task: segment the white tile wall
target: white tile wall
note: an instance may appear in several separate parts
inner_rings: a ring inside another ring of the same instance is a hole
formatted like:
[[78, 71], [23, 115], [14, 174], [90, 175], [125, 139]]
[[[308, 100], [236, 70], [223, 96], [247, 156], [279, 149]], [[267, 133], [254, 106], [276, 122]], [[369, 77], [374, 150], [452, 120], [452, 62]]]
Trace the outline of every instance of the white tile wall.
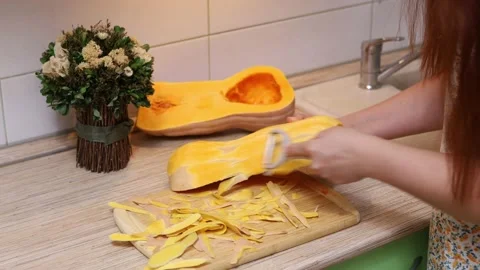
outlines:
[[56, 21], [60, 29], [70, 28], [72, 24], [81, 24], [88, 26], [96, 23], [100, 20], [104, 21], [108, 19], [115, 24], [119, 24], [126, 28], [128, 33], [136, 37], [137, 39], [152, 45], [157, 45], [202, 36], [208, 35], [208, 23], [207, 0], [143, 0], [139, 1], [125, 0], [89, 0], [75, 1], [47, 0], [57, 2], [56, 12], [57, 16]]
[[[6, 133], [4, 122], [3, 108], [2, 104], [2, 100], [1, 95], [0, 96], [0, 148], [4, 147], [5, 146], [7, 142]], [[0, 95], [2, 93], [0, 92]], [[0, 89], [1, 92], [1, 89], [0, 87]], [[1, 85], [0, 86], [1, 87]]]
[[21, 142], [33, 137], [38, 137], [56, 133], [63, 130], [73, 127], [73, 113], [69, 116], [62, 116], [47, 106], [45, 98], [40, 93], [40, 85], [39, 81], [34, 74], [20, 76], [6, 79], [1, 81], [1, 85], [5, 117], [5, 124], [7, 137], [9, 143], [16, 143]]
[[371, 2], [367, 0], [303, 0], [301, 1], [295, 0], [210, 0], [210, 33], [215, 33], [243, 27], [251, 26], [274, 21], [281, 20], [303, 15], [316, 13], [328, 10], [350, 6], [355, 4]]
[[55, 38], [57, 34], [54, 21], [54, 10], [44, 1], [16, 0], [2, 0], [0, 3], [0, 66], [0, 78], [31, 72], [37, 69], [40, 64], [39, 60], [42, 53], [50, 41]]
[[[396, 36], [401, 36], [406, 37], [404, 41], [389, 43], [385, 43], [383, 50], [386, 52], [403, 48], [408, 47], [409, 42], [408, 23], [408, 19], [404, 13], [403, 15], [403, 0], [376, 0], [373, 6], [372, 38], [378, 38]], [[417, 40], [419, 43], [422, 39], [420, 30], [417, 34]]]
[[113, 24], [119, 24], [126, 28], [130, 34], [143, 42], [155, 45], [208, 35], [207, 0], [144, 0], [140, 1], [122, 0], [91, 0], [73, 1], [51, 0], [34, 1], [28, 0], [1, 0], [0, 5], [0, 43], [1, 44], [0, 59], [10, 65], [0, 64], [0, 78], [34, 71], [40, 67], [39, 57], [53, 39], [63, 30], [70, 30], [73, 25], [83, 25], [87, 28], [101, 20], [105, 21], [109, 19]]
[[368, 39], [370, 32], [370, 15], [371, 9], [368, 4], [356, 7], [318, 14], [270, 24], [220, 34], [211, 36], [210, 48], [211, 52], [211, 79], [218, 79], [224, 78], [239, 70], [252, 65], [274, 65], [283, 70], [287, 75], [357, 58], [360, 54], [360, 44], [363, 39]]
[[359, 58], [360, 41], [374, 35], [389, 36], [397, 34], [394, 16], [398, 16], [397, 0], [382, 1], [374, 4], [372, 0], [151, 0], [136, 1], [118, 0], [93, 0], [73, 1], [51, 0], [36, 1], [26, 0], [1, 0], [0, 5], [0, 90], [3, 98], [0, 102], [0, 146], [22, 142], [58, 132], [73, 127], [73, 116], [62, 117], [48, 107], [40, 91], [39, 81], [32, 73], [41, 67], [39, 58], [49, 42], [55, 39], [62, 29], [68, 30], [74, 25], [82, 24], [87, 27], [101, 20], [109, 19], [112, 23], [124, 26], [129, 34], [153, 46], [151, 52], [155, 57], [154, 80], [178, 81], [201, 80], [224, 78], [250, 65], [265, 64], [279, 66], [287, 75]]
[[158, 81], [176, 81], [209, 80], [208, 38], [206, 37], [173, 44], [152, 48], [150, 52], [155, 58], [154, 67], [154, 73], [153, 80]]

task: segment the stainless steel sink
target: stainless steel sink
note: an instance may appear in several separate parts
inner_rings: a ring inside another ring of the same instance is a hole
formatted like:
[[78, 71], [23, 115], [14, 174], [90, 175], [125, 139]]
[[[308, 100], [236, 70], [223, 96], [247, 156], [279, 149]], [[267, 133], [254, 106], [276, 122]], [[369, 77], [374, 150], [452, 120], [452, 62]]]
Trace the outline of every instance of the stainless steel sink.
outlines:
[[[391, 76], [378, 88], [374, 90], [368, 90], [362, 88], [357, 84], [361, 75], [357, 74], [334, 80], [306, 87], [296, 91], [296, 103], [298, 108], [312, 114], [319, 115], [327, 115], [335, 117], [340, 117], [347, 114], [352, 113], [381, 102], [397, 94], [420, 81], [421, 77], [419, 70], [420, 64], [420, 59], [412, 62]], [[401, 138], [394, 140], [400, 143], [415, 147], [436, 151], [440, 150], [441, 132], [435, 131]]]
[[386, 79], [384, 83], [392, 86], [400, 90], [404, 90], [417, 83], [421, 81], [421, 75], [420, 68], [421, 60], [415, 60], [406, 66], [402, 69], [398, 71], [390, 77]]

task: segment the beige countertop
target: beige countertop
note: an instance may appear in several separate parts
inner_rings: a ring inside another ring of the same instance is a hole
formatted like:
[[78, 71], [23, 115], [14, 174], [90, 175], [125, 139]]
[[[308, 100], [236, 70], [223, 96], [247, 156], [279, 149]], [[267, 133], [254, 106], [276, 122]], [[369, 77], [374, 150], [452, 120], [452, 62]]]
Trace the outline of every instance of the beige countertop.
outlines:
[[[120, 201], [134, 195], [144, 194], [168, 187], [165, 168], [169, 155], [175, 148], [190, 140], [179, 138], [175, 139], [153, 138], [137, 132], [132, 134], [133, 156], [127, 169], [109, 174], [96, 174], [75, 168], [75, 138], [70, 134], [45, 139], [0, 150], [0, 239], [4, 240], [0, 248], [0, 269], [143, 269], [147, 259], [130, 244], [118, 245], [110, 243], [108, 235], [118, 231], [107, 203], [111, 201]], [[335, 188], [347, 197], [360, 212], [362, 219], [358, 225], [339, 232], [241, 266], [238, 269], [320, 269], [355, 256], [424, 228], [428, 225], [431, 210], [429, 206], [405, 193], [373, 179], [367, 179]], [[290, 78], [295, 88], [306, 87], [299, 92], [299, 107], [313, 113], [323, 113], [322, 109], [302, 102], [303, 91], [314, 93], [315, 84], [355, 73], [357, 65], [351, 64], [329, 68]], [[240, 132], [214, 135], [202, 139], [229, 140], [247, 134]], [[406, 142], [415, 145], [410, 137]], [[315, 81], [313, 74], [319, 75]]]

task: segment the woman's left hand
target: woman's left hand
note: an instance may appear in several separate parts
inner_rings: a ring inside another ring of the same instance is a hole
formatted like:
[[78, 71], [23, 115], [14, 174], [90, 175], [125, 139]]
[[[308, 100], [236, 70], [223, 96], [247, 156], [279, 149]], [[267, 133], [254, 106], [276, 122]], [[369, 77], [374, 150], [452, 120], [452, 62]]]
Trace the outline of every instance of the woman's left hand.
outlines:
[[369, 158], [372, 149], [375, 149], [377, 141], [381, 139], [361, 133], [353, 129], [342, 127], [334, 127], [320, 132], [314, 139], [300, 143], [293, 144], [287, 147], [286, 154], [288, 158], [306, 158], [312, 161], [310, 168], [308, 168], [308, 173], [325, 179], [332, 184], [344, 184], [357, 181], [368, 176], [368, 171], [373, 166], [380, 166], [380, 164], [369, 164]]

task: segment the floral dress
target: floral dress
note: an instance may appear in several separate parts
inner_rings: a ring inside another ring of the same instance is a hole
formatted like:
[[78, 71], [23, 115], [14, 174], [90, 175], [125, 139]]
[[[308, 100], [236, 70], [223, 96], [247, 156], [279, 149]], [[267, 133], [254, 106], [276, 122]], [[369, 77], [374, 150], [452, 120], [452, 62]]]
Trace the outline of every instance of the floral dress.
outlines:
[[[473, 224], [464, 222], [453, 217], [437, 209], [434, 208], [430, 225], [429, 246], [427, 268], [429, 270], [480, 270], [480, 224]], [[445, 115], [449, 112], [452, 97], [447, 94], [445, 102]], [[443, 137], [442, 141], [441, 152], [446, 152], [445, 140]]]

